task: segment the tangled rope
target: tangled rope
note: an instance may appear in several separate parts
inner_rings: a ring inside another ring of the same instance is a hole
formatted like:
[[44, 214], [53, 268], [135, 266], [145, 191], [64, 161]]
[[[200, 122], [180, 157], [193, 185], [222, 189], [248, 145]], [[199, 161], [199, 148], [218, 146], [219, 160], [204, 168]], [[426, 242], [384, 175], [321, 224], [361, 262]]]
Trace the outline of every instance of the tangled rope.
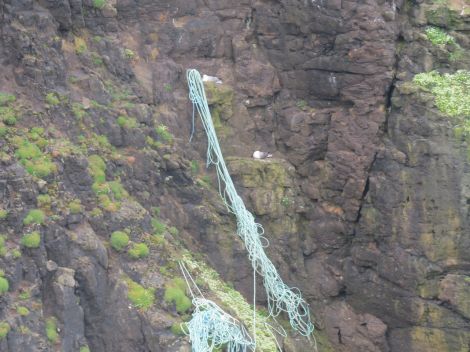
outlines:
[[[183, 331], [189, 336], [192, 346], [192, 351], [197, 352], [211, 352], [217, 347], [225, 346], [227, 352], [246, 352], [255, 350], [255, 343], [249, 335], [244, 326], [237, 320], [224, 311], [214, 302], [205, 298], [194, 281], [184, 264], [180, 262], [180, 268], [184, 276], [192, 297], [192, 302], [195, 308], [190, 321], [182, 324]], [[193, 286], [197, 292], [193, 292], [191, 286]]]
[[310, 336], [314, 329], [311, 319], [308, 305], [302, 297], [300, 291], [296, 288], [289, 288], [282, 280], [276, 269], [265, 253], [264, 249], [268, 244], [267, 239], [263, 236], [264, 230], [261, 224], [255, 222], [254, 216], [246, 208], [243, 201], [236, 190], [227, 168], [220, 148], [208, 105], [201, 76], [197, 70], [192, 69], [187, 71], [187, 78], [189, 89], [189, 97], [193, 104], [193, 125], [194, 121], [194, 106], [199, 114], [208, 139], [207, 160], [207, 167], [212, 164], [216, 167], [218, 182], [219, 192], [228, 210], [236, 216], [237, 222], [237, 234], [244, 242], [255, 273], [259, 273], [262, 277], [268, 300], [269, 315], [276, 318], [282, 311], [288, 314], [292, 328], [305, 336]]

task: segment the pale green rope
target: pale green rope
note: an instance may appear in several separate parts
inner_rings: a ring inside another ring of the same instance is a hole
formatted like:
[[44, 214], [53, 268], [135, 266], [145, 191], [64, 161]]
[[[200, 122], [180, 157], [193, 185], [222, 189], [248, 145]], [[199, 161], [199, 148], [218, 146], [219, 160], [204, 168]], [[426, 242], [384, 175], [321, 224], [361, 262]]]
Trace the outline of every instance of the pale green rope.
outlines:
[[[249, 335], [244, 326], [237, 320], [221, 309], [217, 304], [210, 300], [206, 299], [198, 287], [184, 264], [180, 262], [180, 268], [184, 276], [192, 297], [192, 302], [195, 307], [190, 321], [186, 323], [181, 324], [183, 331], [189, 336], [193, 352], [211, 352], [216, 348], [225, 346], [227, 352], [246, 352], [255, 350], [255, 343]], [[197, 291], [193, 292], [192, 286]]]
[[263, 236], [264, 230], [261, 224], [255, 222], [254, 216], [247, 210], [242, 199], [238, 194], [226, 166], [216, 134], [200, 74], [197, 70], [192, 69], [187, 71], [187, 77], [189, 89], [189, 97], [199, 114], [208, 138], [207, 161], [207, 167], [211, 164], [215, 165], [217, 173], [219, 192], [229, 211], [235, 215], [237, 220], [237, 233], [244, 242], [255, 272], [259, 273], [262, 277], [268, 300], [268, 307], [270, 316], [275, 317], [284, 311], [288, 314], [292, 328], [305, 336], [310, 336], [314, 329], [310, 317], [309, 306], [302, 297], [300, 291], [296, 288], [289, 288], [282, 280], [273, 264], [266, 255], [264, 249], [268, 244], [268, 240]]

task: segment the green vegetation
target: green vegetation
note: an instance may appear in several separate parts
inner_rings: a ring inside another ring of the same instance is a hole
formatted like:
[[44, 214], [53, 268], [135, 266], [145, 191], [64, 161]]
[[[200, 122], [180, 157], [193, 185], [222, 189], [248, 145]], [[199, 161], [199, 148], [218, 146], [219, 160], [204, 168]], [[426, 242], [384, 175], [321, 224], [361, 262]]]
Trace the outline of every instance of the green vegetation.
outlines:
[[299, 109], [304, 110], [307, 106], [307, 102], [304, 100], [298, 100], [296, 103], [296, 105]]
[[16, 310], [19, 315], [21, 316], [25, 316], [29, 315], [30, 311], [26, 307], [22, 306], [18, 306]]
[[42, 224], [45, 220], [45, 216], [44, 212], [40, 209], [33, 209], [29, 211], [28, 215], [24, 218], [23, 223], [24, 225], [37, 224]]
[[8, 132], [8, 128], [2, 124], [0, 122], [0, 138], [2, 138], [6, 136]]
[[36, 231], [33, 232], [28, 234], [26, 234], [24, 235], [21, 240], [21, 244], [26, 247], [29, 248], [38, 248], [40, 244], [41, 238], [40, 233]]
[[130, 279], [127, 280], [128, 288], [128, 298], [135, 307], [144, 310], [146, 310], [153, 305], [155, 298], [155, 294], [154, 289], [146, 289], [142, 286], [135, 282]]
[[121, 251], [126, 247], [129, 242], [129, 237], [125, 232], [121, 231], [116, 231], [112, 233], [111, 238], [111, 246], [117, 251]]
[[13, 142], [17, 149], [15, 154], [28, 173], [39, 178], [44, 178], [56, 171], [56, 165], [52, 161], [50, 156], [42, 152], [42, 150], [47, 144], [47, 140], [41, 137], [36, 142], [32, 142], [27, 139], [18, 137], [13, 140]]
[[160, 124], [160, 125], [156, 127], [156, 132], [157, 134], [164, 143], [171, 143], [173, 140], [173, 136], [168, 130], [167, 126]]
[[[1, 234], [0, 236], [0, 256], [5, 256], [7, 252], [7, 249], [5, 247], [5, 239]], [[0, 276], [2, 276], [1, 274]]]
[[37, 200], [38, 207], [43, 208], [50, 208], [52, 201], [51, 197], [47, 194], [40, 194], [42, 195], [38, 195]]
[[177, 336], [185, 336], [185, 334], [184, 330], [181, 325], [181, 323], [174, 323], [173, 325], [172, 323], [171, 329], [172, 333], [176, 335]]
[[8, 211], [4, 209], [1, 209], [0, 207], [0, 220], [4, 220], [7, 216], [8, 215]]
[[179, 230], [176, 227], [172, 226], [168, 228], [168, 231], [171, 235], [176, 236], [179, 234]]
[[75, 37], [74, 39], [74, 43], [75, 51], [77, 55], [80, 55], [86, 52], [88, 48], [87, 49], [87, 45], [84, 39], [80, 37]]
[[80, 347], [80, 348], [79, 352], [90, 352], [90, 350], [88, 346], [84, 346]]
[[137, 120], [134, 118], [121, 115], [121, 116], [118, 117], [117, 122], [120, 127], [128, 129], [136, 128], [137, 126]]
[[292, 201], [288, 198], [290, 197], [285, 196], [283, 198], [282, 196], [281, 202], [280, 202], [282, 206], [286, 207], [286, 208], [290, 206], [291, 202]]
[[7, 292], [9, 289], [9, 283], [7, 279], [3, 277], [0, 276], [0, 296]]
[[191, 173], [194, 175], [197, 175], [199, 173], [200, 169], [199, 162], [196, 160], [192, 160], [190, 165], [191, 169]]
[[173, 88], [172, 87], [170, 84], [165, 84], [164, 86], [164, 90], [167, 92], [171, 92]]
[[104, 62], [100, 55], [94, 52], [92, 54], [91, 52], [91, 57], [92, 61], [95, 66], [100, 66], [104, 64]]
[[71, 214], [78, 214], [82, 212], [82, 207], [81, 202], [79, 199], [75, 199], [68, 204], [68, 208]]
[[21, 251], [17, 249], [15, 249], [12, 251], [12, 255], [14, 259], [17, 259], [21, 257]]
[[166, 225], [159, 220], [155, 218], [152, 218], [151, 220], [151, 224], [153, 228], [155, 236], [156, 235], [162, 235], [166, 230]]
[[6, 337], [10, 330], [10, 326], [7, 322], [3, 321], [4, 322], [0, 322], [0, 341], [4, 339]]
[[148, 246], [144, 243], [137, 243], [133, 245], [133, 246], [128, 252], [129, 256], [133, 259], [140, 259], [148, 256], [149, 254], [149, 250]]
[[60, 101], [57, 94], [53, 92], [51, 92], [46, 95], [46, 103], [50, 105], [51, 106], [56, 106], [60, 104]]
[[16, 100], [16, 96], [12, 94], [3, 92], [0, 92], [0, 106], [5, 106], [15, 102]]
[[135, 58], [136, 54], [130, 49], [126, 48], [125, 50], [124, 48], [124, 54], [127, 59], [131, 60]]
[[102, 210], [96, 207], [90, 212], [90, 215], [93, 217], [99, 217], [103, 215]]
[[466, 118], [463, 122], [465, 131], [470, 133], [470, 71], [460, 70], [453, 74], [440, 74], [435, 71], [417, 74], [412, 81], [425, 91], [430, 92], [435, 98], [435, 103], [440, 111], [449, 116]]
[[191, 300], [187, 297], [185, 293], [186, 289], [186, 283], [183, 279], [179, 278], [175, 278], [169, 282], [166, 286], [164, 297], [165, 302], [170, 303], [174, 303], [176, 307], [177, 312], [182, 313], [186, 312], [187, 310], [191, 308], [192, 304]]
[[106, 0], [93, 0], [93, 7], [99, 9], [103, 8], [105, 6], [106, 2]]
[[22, 292], [18, 295], [18, 298], [21, 300], [29, 300], [31, 297], [30, 292], [26, 290]]
[[56, 318], [52, 317], [51, 317], [47, 319], [46, 320], [46, 335], [49, 341], [54, 344], [58, 342], [59, 336], [57, 330], [57, 322]]
[[[17, 117], [15, 109], [12, 105], [16, 100], [16, 96], [8, 93], [0, 92], [0, 121], [3, 121], [4, 124], [8, 126], [14, 126], [17, 121]], [[6, 135], [6, 128], [3, 126], [0, 135]]]
[[114, 181], [110, 181], [108, 184], [109, 188], [111, 191], [114, 197], [114, 199], [119, 200], [121, 200], [128, 197], [128, 193], [127, 192], [118, 179]]
[[80, 103], [75, 102], [73, 103], [72, 104], [72, 111], [77, 120], [81, 121], [84, 117], [86, 114], [84, 106]]
[[425, 32], [428, 40], [434, 45], [438, 45], [455, 44], [455, 39], [443, 30], [437, 27], [434, 27], [430, 26], [432, 27], [427, 27]]
[[99, 182], [100, 183], [105, 182], [106, 178], [105, 173], [106, 169], [106, 165], [103, 159], [98, 155], [92, 155], [88, 157], [89, 168], [90, 172], [95, 182]]

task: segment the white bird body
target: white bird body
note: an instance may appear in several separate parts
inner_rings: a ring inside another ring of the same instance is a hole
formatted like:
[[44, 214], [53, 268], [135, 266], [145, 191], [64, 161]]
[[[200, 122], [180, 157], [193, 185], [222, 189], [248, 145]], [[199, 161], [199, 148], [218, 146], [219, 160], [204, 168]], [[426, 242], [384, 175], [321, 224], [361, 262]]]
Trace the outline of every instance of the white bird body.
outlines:
[[205, 82], [215, 82], [217, 84], [222, 84], [223, 82], [217, 77], [213, 76], [209, 76], [204, 74], [202, 78], [202, 81]]
[[257, 151], [256, 150], [253, 154], [253, 158], [256, 159], [260, 159], [271, 158], [272, 156], [272, 154], [267, 152]]

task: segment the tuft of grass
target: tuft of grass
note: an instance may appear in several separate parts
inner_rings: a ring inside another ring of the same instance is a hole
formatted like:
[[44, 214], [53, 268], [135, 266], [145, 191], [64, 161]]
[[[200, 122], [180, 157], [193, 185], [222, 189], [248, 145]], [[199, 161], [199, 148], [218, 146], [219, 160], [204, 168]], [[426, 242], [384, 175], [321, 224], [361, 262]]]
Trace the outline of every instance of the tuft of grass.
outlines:
[[434, 45], [438, 46], [442, 45], [451, 44], [456, 44], [454, 38], [448, 34], [443, 30], [437, 27], [429, 26], [431, 27], [427, 27], [425, 31], [427, 39]]
[[24, 225], [37, 224], [42, 224], [45, 220], [45, 216], [44, 212], [40, 209], [33, 209], [29, 211], [28, 215], [24, 218], [23, 223]]
[[[5, 239], [1, 234], [0, 236], [0, 256], [5, 256], [7, 252], [7, 249], [5, 247]], [[2, 276], [1, 274], [0, 276]]]
[[28, 173], [39, 178], [44, 178], [56, 171], [56, 165], [52, 161], [50, 156], [42, 152], [41, 148], [44, 148], [47, 142], [44, 138], [40, 138], [37, 142], [32, 142], [27, 139], [21, 138], [16, 138], [14, 142], [17, 149], [15, 155], [20, 161], [20, 162], [25, 168]]
[[10, 330], [10, 326], [7, 322], [3, 321], [4, 322], [0, 322], [0, 341], [4, 339], [8, 334]]
[[29, 315], [30, 311], [26, 307], [22, 306], [18, 306], [16, 310], [19, 315], [21, 316], [25, 316]]
[[79, 352], [90, 352], [90, 350], [88, 346], [84, 346], [80, 347], [80, 348]]
[[73, 103], [72, 104], [72, 111], [77, 120], [81, 121], [84, 117], [86, 114], [84, 106], [80, 103], [75, 102]]
[[95, 66], [100, 66], [104, 64], [104, 62], [101, 56], [98, 54], [94, 52], [92, 54], [91, 52], [91, 57], [92, 61]]
[[56, 106], [60, 104], [60, 101], [56, 93], [52, 92], [51, 92], [47, 94], [45, 99], [47, 104], [48, 104], [51, 106]]
[[120, 182], [119, 180], [115, 180], [108, 183], [109, 188], [113, 195], [115, 200], [121, 200], [129, 196], [127, 192]]
[[106, 181], [106, 175], [105, 177], [106, 168], [106, 164], [102, 158], [98, 155], [95, 154], [88, 157], [89, 169], [91, 175], [96, 183], [102, 183]]
[[192, 304], [191, 300], [187, 297], [185, 293], [186, 289], [186, 284], [184, 280], [180, 278], [175, 278], [169, 282], [166, 286], [164, 297], [165, 302], [170, 303], [174, 303], [178, 313], [184, 313], [191, 308]]
[[176, 227], [172, 226], [168, 228], [168, 231], [171, 235], [176, 236], [179, 234], [179, 230]]
[[74, 40], [74, 45], [76, 54], [79, 55], [83, 54], [88, 50], [86, 42], [83, 38], [79, 37], [75, 37]]
[[97, 9], [102, 9], [105, 5], [106, 4], [106, 0], [93, 0], [93, 7]]
[[435, 98], [435, 104], [440, 111], [449, 116], [456, 117], [466, 117], [467, 124], [470, 117], [470, 71], [460, 70], [453, 74], [440, 74], [436, 71], [417, 74], [413, 79], [414, 83], [424, 90], [430, 92]]
[[0, 207], [0, 220], [4, 220], [8, 215], [8, 211], [4, 209], [1, 209]]
[[5, 106], [15, 102], [16, 100], [16, 96], [12, 94], [4, 92], [0, 92], [0, 106]]
[[186, 335], [183, 328], [181, 323], [173, 323], [171, 327], [171, 332], [177, 336], [184, 336]]
[[198, 161], [196, 160], [192, 160], [190, 164], [191, 169], [191, 173], [194, 175], [196, 175], [198, 174], [200, 170], [200, 166]]
[[49, 341], [54, 344], [58, 342], [59, 336], [57, 330], [57, 322], [56, 318], [52, 317], [51, 317], [47, 319], [46, 320], [46, 335]]
[[82, 207], [81, 202], [79, 199], [75, 199], [68, 204], [68, 208], [71, 214], [78, 214], [82, 212]]
[[30, 291], [25, 291], [21, 292], [18, 296], [19, 299], [22, 300], [29, 300], [31, 297]]
[[116, 231], [112, 233], [110, 241], [111, 241], [111, 246], [117, 251], [121, 251], [126, 247], [129, 242], [129, 237], [125, 232], [121, 231]]
[[163, 142], [167, 143], [171, 143], [173, 140], [173, 136], [168, 130], [167, 126], [160, 124], [160, 125], [156, 127], [156, 132], [157, 134]]
[[130, 49], [126, 48], [125, 50], [124, 48], [124, 54], [127, 59], [132, 60], [135, 58], [136, 54]]
[[128, 299], [130, 300], [134, 307], [144, 310], [146, 310], [152, 306], [154, 302], [155, 298], [155, 290], [150, 288], [148, 289], [129, 279], [127, 280], [128, 288]]
[[7, 279], [3, 277], [0, 277], [0, 296], [7, 292], [9, 289], [9, 283]]
[[152, 218], [151, 220], [151, 224], [154, 231], [154, 235], [162, 235], [166, 230], [166, 225], [159, 220], [155, 218]]
[[21, 238], [21, 243], [24, 247], [31, 248], [38, 248], [40, 244], [41, 238], [40, 233], [36, 231], [33, 232], [28, 234], [23, 235], [22, 240]]
[[37, 200], [38, 207], [43, 208], [50, 208], [52, 201], [50, 195], [46, 194], [40, 194], [42, 195], [38, 195]]
[[117, 122], [119, 126], [123, 128], [128, 129], [136, 128], [137, 126], [137, 120], [134, 118], [121, 115], [121, 116], [118, 117]]
[[147, 257], [149, 254], [149, 250], [148, 246], [144, 243], [135, 243], [132, 248], [128, 251], [128, 255], [133, 259], [139, 259]]

